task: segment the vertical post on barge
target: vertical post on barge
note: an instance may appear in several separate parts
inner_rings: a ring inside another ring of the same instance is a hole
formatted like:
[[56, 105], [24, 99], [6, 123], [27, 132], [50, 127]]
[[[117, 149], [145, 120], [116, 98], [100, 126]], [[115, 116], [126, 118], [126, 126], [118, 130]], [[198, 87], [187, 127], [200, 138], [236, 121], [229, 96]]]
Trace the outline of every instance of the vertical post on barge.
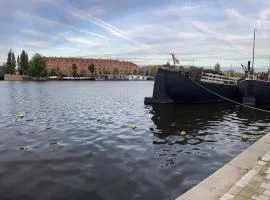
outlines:
[[254, 58], [255, 44], [255, 35], [256, 27], [254, 30], [253, 43], [253, 51], [252, 64], [252, 70], [251, 68], [252, 72], [251, 70], [251, 75], [254, 75]]
[[171, 53], [174, 65], [175, 68], [175, 57], [173, 53]]
[[270, 80], [270, 55], [269, 57], [269, 62], [268, 75], [268, 80]]

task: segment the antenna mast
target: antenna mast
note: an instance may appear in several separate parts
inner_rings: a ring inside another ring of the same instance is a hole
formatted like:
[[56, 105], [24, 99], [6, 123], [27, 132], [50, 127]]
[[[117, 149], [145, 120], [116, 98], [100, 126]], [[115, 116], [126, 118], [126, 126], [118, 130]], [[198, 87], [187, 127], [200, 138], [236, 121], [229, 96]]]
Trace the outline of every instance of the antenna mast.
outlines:
[[255, 35], [256, 27], [254, 30], [253, 44], [253, 51], [252, 64], [252, 76], [254, 73], [254, 56], [255, 42]]
[[268, 77], [267, 77], [269, 81], [270, 77], [270, 55], [269, 57], [269, 64], [268, 73]]

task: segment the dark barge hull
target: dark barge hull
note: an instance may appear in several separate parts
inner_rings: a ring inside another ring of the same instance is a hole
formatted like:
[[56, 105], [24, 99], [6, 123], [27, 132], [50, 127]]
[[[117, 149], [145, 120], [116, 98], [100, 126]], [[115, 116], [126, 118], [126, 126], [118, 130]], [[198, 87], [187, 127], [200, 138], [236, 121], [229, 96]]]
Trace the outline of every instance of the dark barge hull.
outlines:
[[[239, 81], [238, 86], [239, 84], [239, 90], [242, 96], [243, 96], [243, 100], [246, 99], [252, 99], [254, 100], [254, 104], [260, 105], [265, 104], [270, 104], [270, 82], [266, 81], [258, 80], [241, 80], [243, 81]], [[244, 101], [243, 103], [245, 103]]]
[[[211, 83], [202, 82], [198, 80], [194, 79], [191, 80], [191, 78], [183, 74], [179, 73], [175, 71], [171, 71], [160, 68], [157, 73], [154, 86], [153, 97], [151, 98], [145, 97], [145, 104], [160, 103], [177, 103], [181, 104], [204, 103], [212, 103], [225, 101], [225, 100], [210, 92], [203, 88], [204, 87], [224, 97], [237, 101], [241, 101], [242, 99], [237, 85], [230, 85]], [[196, 80], [197, 84], [194, 82]]]

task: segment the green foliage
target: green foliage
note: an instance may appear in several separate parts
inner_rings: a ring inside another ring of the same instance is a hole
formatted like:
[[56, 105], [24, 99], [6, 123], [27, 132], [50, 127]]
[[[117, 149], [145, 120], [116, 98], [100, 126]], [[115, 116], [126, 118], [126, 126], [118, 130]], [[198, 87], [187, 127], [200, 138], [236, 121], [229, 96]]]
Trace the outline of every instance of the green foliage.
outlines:
[[90, 64], [88, 67], [88, 69], [90, 73], [94, 73], [95, 69], [95, 65], [94, 64]]
[[119, 72], [118, 68], [114, 68], [113, 71], [113, 75], [115, 75], [119, 74]]
[[76, 64], [72, 64], [72, 75], [73, 77], [77, 77], [78, 75], [77, 71], [77, 67]]
[[141, 67], [139, 70], [139, 75], [144, 75], [144, 71]]
[[6, 72], [7, 68], [6, 64], [2, 64], [4, 65], [0, 66], [0, 77], [4, 77], [4, 76]]
[[214, 71], [219, 72], [220, 72], [220, 64], [218, 63], [216, 63], [214, 67]]
[[16, 62], [15, 56], [11, 48], [8, 54], [7, 63], [7, 71], [5, 71], [9, 74], [15, 74]]
[[85, 70], [81, 70], [80, 73], [81, 78], [82, 77], [86, 77], [86, 71]]
[[19, 73], [22, 75], [27, 75], [29, 71], [29, 65], [28, 54], [23, 50], [20, 56], [19, 67]]
[[137, 73], [138, 73], [136, 69], [133, 70], [133, 75], [137, 75]]
[[20, 63], [20, 58], [18, 54], [17, 59], [17, 63], [18, 69], [19, 71]]
[[106, 70], [103, 70], [103, 74], [110, 74], [110, 72]]
[[41, 72], [40, 76], [43, 77], [47, 77], [48, 76], [48, 72], [46, 68], [42, 71]]
[[35, 54], [32, 58], [30, 62], [29, 73], [30, 76], [35, 77], [45, 77], [47, 76], [46, 63], [45, 61], [40, 54]]
[[49, 76], [57, 76], [57, 74], [54, 68], [52, 68], [49, 73]]
[[56, 68], [56, 73], [58, 77], [63, 77], [64, 75], [63, 74], [59, 69], [59, 67]]

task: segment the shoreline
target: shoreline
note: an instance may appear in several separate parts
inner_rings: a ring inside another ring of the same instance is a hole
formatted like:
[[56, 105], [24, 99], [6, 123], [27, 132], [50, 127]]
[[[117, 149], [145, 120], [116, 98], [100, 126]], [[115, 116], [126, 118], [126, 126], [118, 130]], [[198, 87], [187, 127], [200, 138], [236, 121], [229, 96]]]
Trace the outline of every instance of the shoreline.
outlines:
[[154, 77], [141, 75], [110, 75], [96, 76], [98, 77], [92, 76], [75, 76], [77, 77], [69, 76], [55, 76], [37, 77], [33, 77], [22, 75], [17, 75], [5, 74], [4, 78], [0, 78], [0, 82], [1, 80], [8, 81], [145, 81], [154, 80]]
[[262, 156], [270, 150], [270, 132], [269, 132], [249, 147], [243, 151], [222, 167], [206, 178], [201, 182], [177, 198], [175, 200], [217, 200], [230, 190], [240, 178], [244, 176], [256, 163]]
[[133, 81], [137, 82], [138, 81], [142, 82], [151, 81], [155, 81], [153, 80], [131, 80], [115, 79], [109, 79], [105, 80], [97, 79], [98, 80], [92, 79], [36, 79], [20, 80], [4, 80], [0, 79], [0, 82], [12, 82], [16, 81], [23, 82], [28, 82], [32, 81], [35, 82], [39, 82], [56, 81], [64, 81], [62, 82], [71, 81]]

